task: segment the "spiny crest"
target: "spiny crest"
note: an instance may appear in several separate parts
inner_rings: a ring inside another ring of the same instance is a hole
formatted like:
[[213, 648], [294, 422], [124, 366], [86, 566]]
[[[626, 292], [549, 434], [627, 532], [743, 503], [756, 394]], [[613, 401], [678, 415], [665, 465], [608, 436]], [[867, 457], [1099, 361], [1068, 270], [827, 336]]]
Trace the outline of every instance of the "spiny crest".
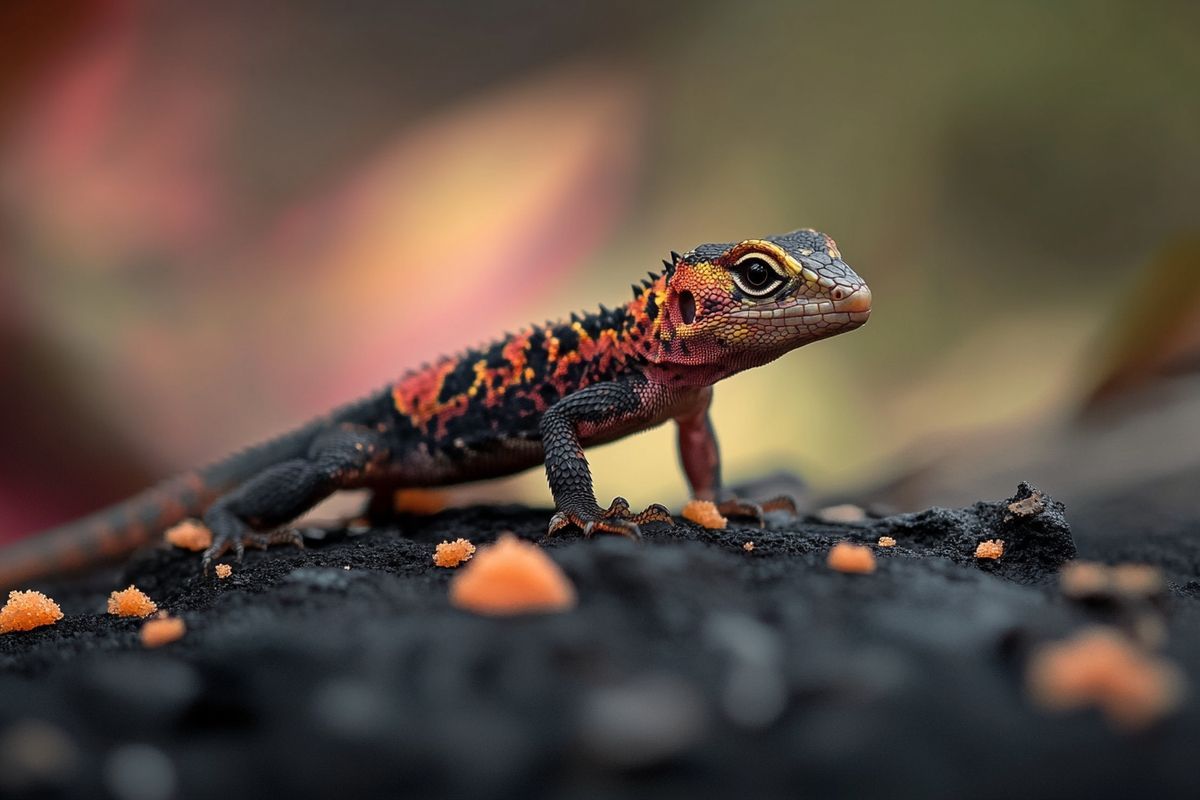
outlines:
[[678, 264], [682, 260], [682, 256], [676, 251], [670, 251], [671, 260], [662, 260], [666, 270], [664, 273], [669, 280], [672, 277]]

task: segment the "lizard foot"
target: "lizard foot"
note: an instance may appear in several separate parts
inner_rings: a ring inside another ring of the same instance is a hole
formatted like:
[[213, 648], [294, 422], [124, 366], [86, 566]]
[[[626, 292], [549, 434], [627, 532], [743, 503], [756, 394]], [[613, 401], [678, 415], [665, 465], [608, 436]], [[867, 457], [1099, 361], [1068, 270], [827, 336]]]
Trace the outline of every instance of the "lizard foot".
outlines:
[[561, 510], [555, 513], [549, 524], [548, 535], [552, 535], [568, 525], [574, 525], [582, 529], [585, 536], [589, 537], [598, 530], [626, 536], [633, 539], [641, 539], [640, 525], [650, 522], [665, 522], [674, 526], [674, 521], [668, 510], [660, 504], [652, 504], [638, 514], [632, 514], [628, 501], [621, 497], [616, 497], [607, 510], [602, 510], [597, 506], [589, 511]]
[[238, 562], [242, 561], [246, 547], [264, 550], [274, 544], [291, 544], [299, 548], [304, 549], [303, 535], [299, 530], [292, 528], [261, 532], [246, 528], [236, 532], [226, 532], [221, 535], [214, 534], [213, 544], [204, 551], [202, 558], [203, 573], [207, 575], [213, 562], [232, 550]]
[[785, 511], [794, 516], [798, 516], [798, 510], [794, 499], [789, 496], [783, 495], [759, 503], [733, 498], [717, 504], [718, 511], [724, 516], [729, 517], [754, 519], [759, 528], [765, 527], [765, 513], [773, 511]]

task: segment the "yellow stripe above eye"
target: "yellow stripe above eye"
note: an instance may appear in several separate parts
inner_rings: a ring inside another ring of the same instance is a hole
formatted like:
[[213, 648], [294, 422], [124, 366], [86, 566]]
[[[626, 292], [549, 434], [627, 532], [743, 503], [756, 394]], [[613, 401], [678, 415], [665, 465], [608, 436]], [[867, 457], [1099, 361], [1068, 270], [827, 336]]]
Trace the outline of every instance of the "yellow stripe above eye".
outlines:
[[739, 264], [748, 259], [756, 258], [766, 261], [782, 274], [796, 275], [800, 273], [801, 265], [793, 260], [775, 244], [762, 240], [753, 239], [744, 241], [738, 245], [738, 249], [746, 248], [747, 252], [736, 259], [735, 265]]

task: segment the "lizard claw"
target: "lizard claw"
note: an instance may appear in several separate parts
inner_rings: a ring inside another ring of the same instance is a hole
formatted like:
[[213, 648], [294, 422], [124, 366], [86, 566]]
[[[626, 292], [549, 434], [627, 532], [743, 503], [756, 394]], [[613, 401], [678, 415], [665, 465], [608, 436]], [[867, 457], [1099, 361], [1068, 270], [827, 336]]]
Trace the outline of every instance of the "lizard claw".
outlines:
[[560, 511], [554, 514], [551, 519], [548, 527], [547, 536], [552, 535], [568, 525], [572, 524], [572, 521], [568, 515]]

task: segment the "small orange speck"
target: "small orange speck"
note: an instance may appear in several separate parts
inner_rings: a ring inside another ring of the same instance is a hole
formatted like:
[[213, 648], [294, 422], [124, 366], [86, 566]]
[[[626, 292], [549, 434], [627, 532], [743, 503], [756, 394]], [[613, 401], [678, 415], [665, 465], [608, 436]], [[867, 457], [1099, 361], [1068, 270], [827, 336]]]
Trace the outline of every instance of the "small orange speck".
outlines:
[[175, 641], [183, 637], [186, 632], [186, 624], [182, 618], [161, 616], [145, 622], [141, 630], [140, 636], [143, 646], [147, 648], [156, 648]]
[[215, 572], [218, 579], [226, 579], [232, 575], [232, 567], [227, 564], [218, 564], [215, 568]]
[[464, 562], [470, 560], [476, 551], [476, 547], [468, 540], [460, 538], [454, 541], [444, 541], [437, 545], [433, 559], [435, 564], [440, 567], [449, 568], [457, 567]]
[[133, 584], [124, 590], [112, 592], [108, 598], [107, 609], [109, 614], [124, 617], [145, 617], [155, 613], [158, 609], [154, 601]]
[[1173, 664], [1144, 652], [1114, 630], [1097, 627], [1082, 632], [1068, 640], [1042, 646], [1031, 658], [1026, 675], [1028, 690], [1036, 703], [1049, 710], [1065, 710], [1090, 706], [1098, 706], [1115, 726], [1127, 729], [1142, 728], [1173, 710], [1182, 698], [1183, 676]]
[[10, 591], [7, 602], [0, 610], [0, 634], [15, 631], [27, 631], [42, 626], [54, 624], [63, 617], [62, 611], [56, 602], [39, 591]]
[[724, 529], [727, 524], [727, 519], [721, 515], [713, 502], [705, 500], [693, 499], [682, 508], [682, 516], [690, 521], [709, 529]]
[[747, 552], [752, 552], [755, 548], [755, 543], [752, 541], [748, 541], [743, 544], [743, 549]]
[[868, 547], [847, 542], [839, 542], [828, 552], [827, 563], [831, 568], [844, 573], [867, 574], [874, 572], [876, 567], [875, 557]]
[[997, 539], [992, 540], [986, 540], [979, 543], [974, 554], [977, 559], [998, 559], [1003, 555], [1005, 544], [1003, 540]]
[[503, 534], [495, 544], [481, 548], [471, 562], [453, 577], [450, 586], [450, 601], [454, 606], [480, 614], [497, 615], [565, 611], [577, 603], [574, 587], [558, 565], [538, 546], [521, 540], [511, 534]]
[[893, 537], [887, 536], [883, 536], [879, 538], [877, 544], [881, 547], [894, 547], [897, 542]]
[[173, 546], [197, 552], [207, 549], [212, 543], [212, 535], [210, 530], [198, 520], [185, 520], [166, 531], [165, 538]]

